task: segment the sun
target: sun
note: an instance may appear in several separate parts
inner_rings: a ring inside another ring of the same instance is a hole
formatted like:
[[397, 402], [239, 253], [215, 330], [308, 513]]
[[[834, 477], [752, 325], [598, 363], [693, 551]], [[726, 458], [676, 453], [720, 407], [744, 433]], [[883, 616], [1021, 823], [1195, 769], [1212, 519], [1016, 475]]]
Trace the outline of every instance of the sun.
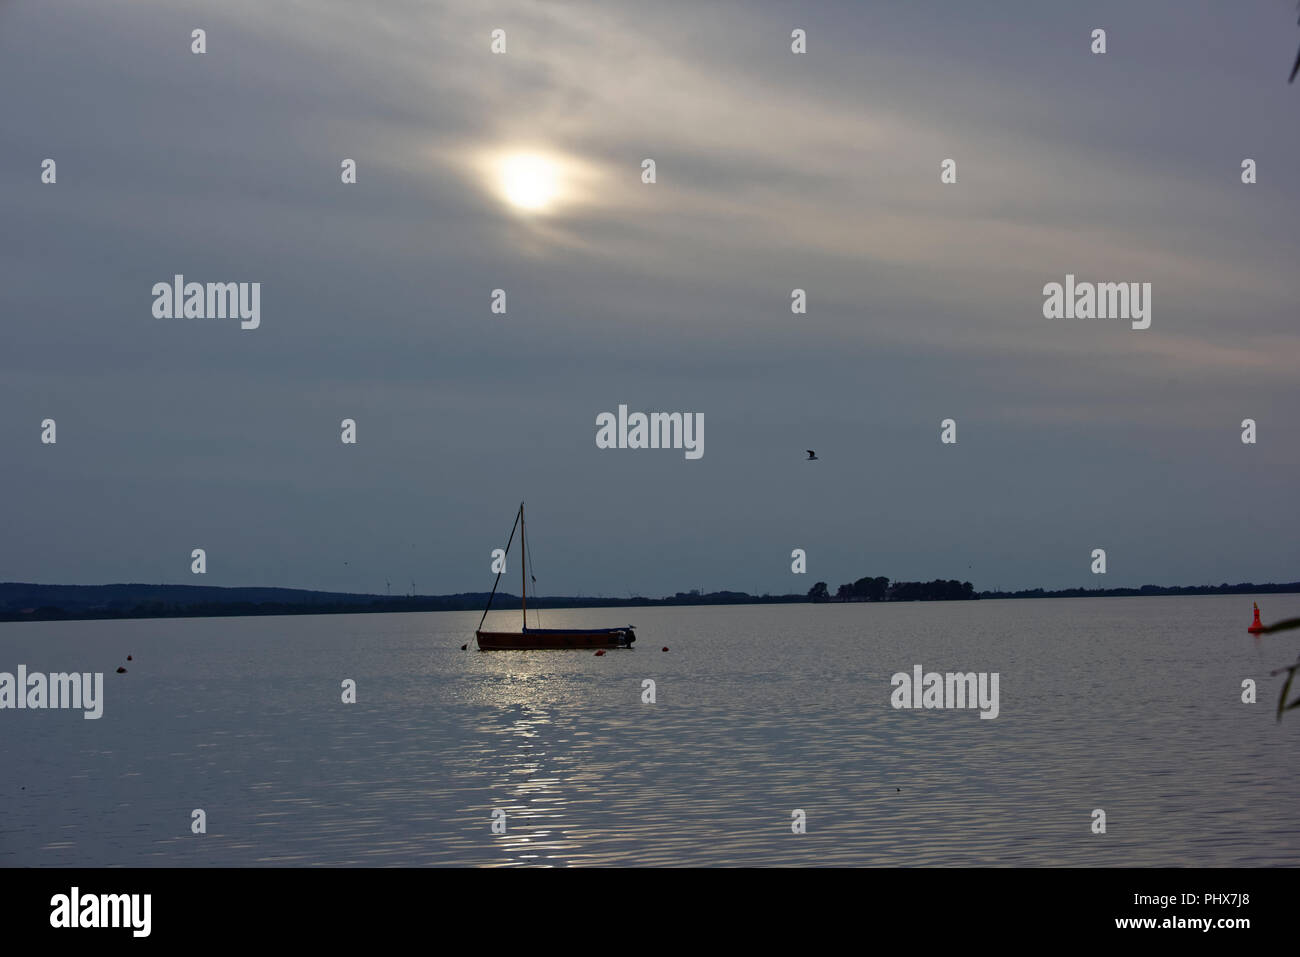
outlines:
[[505, 199], [513, 206], [522, 210], [537, 212], [543, 211], [550, 207], [560, 190], [558, 165], [540, 154], [522, 153], [506, 156], [500, 163], [498, 172], [500, 189]]

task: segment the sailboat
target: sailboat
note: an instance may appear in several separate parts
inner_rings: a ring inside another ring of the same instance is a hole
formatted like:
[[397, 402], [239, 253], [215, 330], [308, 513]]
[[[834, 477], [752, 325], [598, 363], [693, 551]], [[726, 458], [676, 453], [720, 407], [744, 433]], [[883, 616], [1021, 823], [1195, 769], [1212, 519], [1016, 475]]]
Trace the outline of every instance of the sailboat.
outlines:
[[479, 650], [573, 649], [630, 647], [636, 638], [632, 625], [615, 628], [591, 629], [554, 629], [528, 628], [526, 622], [527, 597], [527, 568], [525, 536], [524, 505], [521, 501], [506, 549], [507, 554], [517, 528], [521, 539], [520, 561], [521, 571], [523, 624], [519, 632], [483, 631], [482, 627], [503, 572], [499, 573], [476, 633]]

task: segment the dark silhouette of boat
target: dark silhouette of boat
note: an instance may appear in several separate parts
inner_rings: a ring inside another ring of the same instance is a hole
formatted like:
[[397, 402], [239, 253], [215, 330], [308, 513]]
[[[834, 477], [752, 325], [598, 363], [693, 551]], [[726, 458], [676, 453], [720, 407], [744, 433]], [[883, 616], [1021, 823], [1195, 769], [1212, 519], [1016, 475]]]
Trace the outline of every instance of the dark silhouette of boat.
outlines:
[[520, 632], [483, 631], [482, 627], [503, 572], [499, 572], [476, 634], [479, 650], [583, 649], [628, 647], [637, 639], [632, 625], [615, 628], [593, 629], [556, 629], [528, 628], [526, 622], [526, 606], [527, 569], [525, 535], [524, 506], [522, 501], [505, 551], [507, 555], [517, 528], [520, 537], [521, 593], [523, 623]]

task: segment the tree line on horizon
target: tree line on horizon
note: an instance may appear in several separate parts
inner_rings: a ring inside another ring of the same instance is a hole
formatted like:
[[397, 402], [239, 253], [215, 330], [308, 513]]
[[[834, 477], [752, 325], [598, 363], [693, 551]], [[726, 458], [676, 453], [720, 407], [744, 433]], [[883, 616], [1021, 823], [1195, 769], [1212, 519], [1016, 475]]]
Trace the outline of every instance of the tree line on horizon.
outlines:
[[974, 600], [980, 597], [974, 590], [972, 583], [937, 579], [930, 582], [902, 581], [891, 582], [886, 576], [860, 578], [853, 582], [840, 585], [833, 597], [826, 582], [817, 582], [807, 593], [808, 600], [813, 602], [914, 601], [933, 601]]
[[[486, 592], [435, 596], [387, 596], [313, 591], [287, 588], [125, 584], [74, 586], [0, 582], [0, 622], [67, 620], [319, 614], [344, 614], [481, 610], [488, 596]], [[1135, 588], [1026, 589], [1014, 592], [974, 590], [971, 583], [937, 579], [931, 582], [892, 582], [886, 577], [866, 577], [841, 585], [832, 596], [826, 582], [818, 582], [806, 593], [753, 595], [729, 590], [708, 592], [697, 588], [668, 597], [552, 596], [530, 598], [529, 609], [748, 604], [1058, 598], [1300, 593], [1300, 582], [1172, 586], [1145, 585]], [[497, 601], [517, 608], [518, 597], [498, 592]]]

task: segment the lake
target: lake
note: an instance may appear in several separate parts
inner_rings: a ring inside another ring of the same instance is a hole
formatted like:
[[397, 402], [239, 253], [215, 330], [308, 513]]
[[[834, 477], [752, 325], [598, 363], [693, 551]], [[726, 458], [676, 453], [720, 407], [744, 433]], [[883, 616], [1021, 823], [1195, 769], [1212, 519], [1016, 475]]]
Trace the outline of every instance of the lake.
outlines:
[[[479, 612], [0, 624], [0, 672], [104, 672], [103, 717], [89, 721], [76, 710], [0, 710], [0, 866], [483, 865], [918, 865], [1247, 866], [1300, 864], [1300, 835], [1295, 826], [1300, 710], [1274, 720], [1280, 680], [1267, 673], [1296, 660], [1296, 632], [1256, 640], [1248, 635], [1250, 595], [952, 602], [542, 610], [543, 627], [637, 625], [637, 646], [608, 652], [476, 652], [471, 637]], [[998, 673], [999, 715], [983, 720], [978, 709], [895, 709], [891, 674], [924, 671]], [[1300, 615], [1300, 595], [1257, 595], [1266, 622]], [[493, 612], [488, 625], [517, 626], [517, 613]], [[1258, 703], [1240, 700], [1247, 677], [1258, 682]], [[356, 681], [356, 704], [341, 702], [343, 679]], [[207, 832], [190, 833], [193, 810], [204, 810]], [[1106, 833], [1093, 833], [1094, 808], [1104, 810]], [[804, 812], [806, 834], [792, 831], [795, 811]], [[645, 679], [654, 681], [654, 703], [643, 702]], [[493, 833], [494, 812], [504, 812], [504, 833]]]

